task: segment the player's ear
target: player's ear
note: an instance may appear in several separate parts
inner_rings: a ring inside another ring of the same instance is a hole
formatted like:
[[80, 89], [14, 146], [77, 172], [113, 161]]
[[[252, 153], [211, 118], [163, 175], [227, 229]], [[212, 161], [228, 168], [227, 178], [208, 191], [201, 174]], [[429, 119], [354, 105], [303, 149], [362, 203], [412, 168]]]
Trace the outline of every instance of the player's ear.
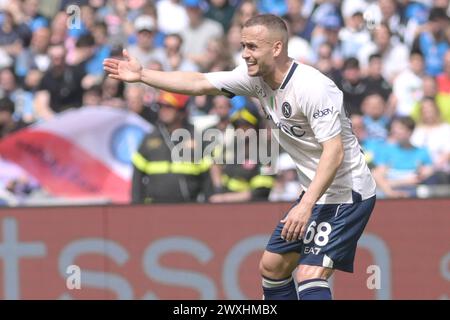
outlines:
[[278, 57], [281, 53], [283, 49], [284, 44], [283, 43], [282, 41], [276, 41], [273, 46], [273, 53], [274, 57]]

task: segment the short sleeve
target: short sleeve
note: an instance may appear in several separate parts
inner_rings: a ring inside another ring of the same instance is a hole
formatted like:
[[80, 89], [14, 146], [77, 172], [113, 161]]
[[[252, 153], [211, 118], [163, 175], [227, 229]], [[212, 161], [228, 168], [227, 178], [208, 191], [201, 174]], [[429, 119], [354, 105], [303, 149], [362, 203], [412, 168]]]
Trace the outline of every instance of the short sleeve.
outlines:
[[423, 147], [419, 149], [420, 151], [420, 156], [422, 164], [422, 165], [427, 166], [431, 166], [433, 164], [432, 161], [432, 160], [427, 148]]
[[306, 92], [307, 97], [303, 103], [299, 103], [302, 107], [302, 111], [307, 118], [315, 137], [319, 143], [321, 143], [338, 135], [341, 131], [340, 111], [342, 107], [342, 93], [334, 84], [324, 83], [317, 85]]
[[388, 161], [391, 148], [392, 149], [390, 144], [383, 143], [379, 143], [377, 150], [374, 153], [374, 164], [377, 166], [389, 166]]
[[240, 65], [231, 71], [213, 72], [204, 74], [209, 82], [216, 88], [224, 93], [227, 97], [232, 98], [235, 96], [256, 96], [253, 92], [251, 84], [251, 80], [247, 73], [246, 66], [244, 65]]

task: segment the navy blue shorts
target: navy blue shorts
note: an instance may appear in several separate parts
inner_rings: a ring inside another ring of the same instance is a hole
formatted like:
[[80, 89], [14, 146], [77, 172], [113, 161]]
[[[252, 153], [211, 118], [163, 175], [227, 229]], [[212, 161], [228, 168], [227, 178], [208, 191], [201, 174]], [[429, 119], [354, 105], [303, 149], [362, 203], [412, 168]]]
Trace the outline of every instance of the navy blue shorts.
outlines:
[[[306, 233], [303, 239], [290, 242], [281, 239], [281, 234], [284, 224], [280, 222], [275, 229], [266, 248], [267, 251], [282, 254], [290, 252], [296, 252], [300, 254], [299, 264], [321, 266], [340, 270], [348, 272], [353, 272], [353, 264], [358, 241], [367, 223], [375, 205], [376, 196], [361, 201], [361, 197], [358, 193], [354, 193], [354, 202], [350, 204], [319, 204], [315, 205], [310, 219]], [[301, 197], [293, 204], [295, 205], [300, 201]]]

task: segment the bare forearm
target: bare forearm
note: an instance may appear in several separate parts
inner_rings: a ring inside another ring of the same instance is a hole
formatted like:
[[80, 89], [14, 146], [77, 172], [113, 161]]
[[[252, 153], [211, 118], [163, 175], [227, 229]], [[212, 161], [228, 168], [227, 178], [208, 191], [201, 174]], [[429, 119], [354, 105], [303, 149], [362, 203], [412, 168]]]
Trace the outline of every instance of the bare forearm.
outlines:
[[215, 203], [236, 202], [242, 202], [246, 201], [251, 200], [251, 192], [249, 191], [244, 191], [242, 192], [235, 192], [221, 193], [213, 195], [209, 198], [209, 201]]
[[385, 167], [381, 166], [382, 167], [376, 167], [373, 171], [373, 175], [377, 185], [384, 193], [389, 194], [393, 191], [392, 190], [391, 184], [386, 178], [386, 173], [387, 169]]
[[50, 104], [50, 100], [49, 93], [45, 91], [38, 91], [36, 94], [35, 100], [34, 102], [35, 106], [35, 110], [38, 118], [45, 120], [51, 119], [54, 115], [54, 113], [51, 109], [49, 105]]
[[143, 69], [141, 73], [141, 82], [142, 82], [156, 88], [187, 95], [215, 95], [220, 94], [220, 91], [213, 87], [202, 73], [194, 72], [183, 72], [181, 71], [167, 72]]
[[251, 192], [247, 191], [242, 191], [244, 192], [236, 192], [224, 193], [223, 196], [223, 201], [226, 202], [238, 202], [249, 201], [251, 198]]
[[390, 188], [394, 188], [408, 186], [412, 186], [416, 185], [419, 181], [420, 179], [416, 176], [411, 176], [413, 177], [403, 178], [405, 179], [392, 180], [388, 181]]
[[336, 175], [337, 171], [341, 164], [343, 160], [343, 151], [336, 150], [332, 149], [324, 150], [320, 159], [315, 176], [302, 199], [303, 203], [312, 207], [316, 202], [326, 191], [329, 187], [333, 181]]

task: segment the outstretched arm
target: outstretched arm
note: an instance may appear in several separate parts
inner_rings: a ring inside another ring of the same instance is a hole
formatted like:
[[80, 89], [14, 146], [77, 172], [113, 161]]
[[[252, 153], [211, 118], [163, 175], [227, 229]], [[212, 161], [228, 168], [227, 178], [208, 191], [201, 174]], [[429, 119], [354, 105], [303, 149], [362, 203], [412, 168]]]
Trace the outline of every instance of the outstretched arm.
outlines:
[[206, 78], [202, 73], [194, 72], [183, 72], [179, 71], [171, 72], [157, 71], [143, 68], [135, 57], [129, 56], [128, 52], [124, 48], [123, 53], [124, 60], [112, 58], [105, 59], [103, 63], [104, 69], [111, 78], [128, 82], [142, 82], [153, 87], [177, 93], [192, 95], [218, 95], [223, 94], [220, 90], [216, 89]]

